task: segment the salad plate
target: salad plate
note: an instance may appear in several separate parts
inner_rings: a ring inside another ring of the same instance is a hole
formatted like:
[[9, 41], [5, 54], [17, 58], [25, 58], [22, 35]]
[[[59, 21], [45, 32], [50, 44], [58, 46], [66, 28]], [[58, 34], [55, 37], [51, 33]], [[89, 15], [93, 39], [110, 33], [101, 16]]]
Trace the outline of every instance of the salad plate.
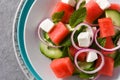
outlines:
[[[13, 43], [15, 51], [16, 59], [17, 57], [18, 62], [26, 76], [29, 80], [79, 80], [81, 79], [76, 76], [75, 76], [64, 78], [57, 78], [52, 71], [49, 66], [51, 62], [51, 60], [50, 59], [45, 57], [44, 55], [40, 53], [40, 41], [37, 32], [38, 26], [40, 22], [41, 21], [49, 16], [52, 10], [58, 1], [61, 1], [59, 0], [25, 0], [21, 0], [20, 4], [16, 13], [16, 14], [13, 27]], [[111, 77], [102, 76], [97, 79], [99, 80], [119, 80], [120, 78], [120, 67], [114, 69], [113, 76]], [[118, 3], [120, 2], [119, 0], [110, 0], [111, 2]]]

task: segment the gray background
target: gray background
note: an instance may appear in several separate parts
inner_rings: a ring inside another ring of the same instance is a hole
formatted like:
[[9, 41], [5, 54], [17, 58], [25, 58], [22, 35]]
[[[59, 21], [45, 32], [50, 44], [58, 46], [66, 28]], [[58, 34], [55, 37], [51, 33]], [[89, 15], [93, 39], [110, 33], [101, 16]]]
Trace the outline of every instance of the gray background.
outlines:
[[14, 52], [12, 38], [12, 28], [14, 27], [12, 27], [15, 14], [15, 13], [20, 2], [20, 0], [0, 0], [0, 80], [27, 80], [27, 79], [24, 75], [17, 62]]

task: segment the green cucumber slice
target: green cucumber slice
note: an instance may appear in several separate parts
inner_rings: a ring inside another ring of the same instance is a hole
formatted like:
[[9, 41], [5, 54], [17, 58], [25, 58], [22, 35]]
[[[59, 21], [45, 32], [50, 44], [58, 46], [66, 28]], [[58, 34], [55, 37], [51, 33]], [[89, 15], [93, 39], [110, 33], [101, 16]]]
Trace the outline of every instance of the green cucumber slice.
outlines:
[[113, 22], [114, 25], [119, 26], [120, 26], [120, 12], [119, 12], [115, 10], [106, 10], [105, 13], [106, 17], [111, 18]]
[[41, 42], [40, 45], [40, 49], [41, 53], [42, 53], [49, 58], [54, 59], [55, 58], [59, 58], [63, 56], [63, 52], [61, 50], [57, 48], [53, 48], [49, 47]]

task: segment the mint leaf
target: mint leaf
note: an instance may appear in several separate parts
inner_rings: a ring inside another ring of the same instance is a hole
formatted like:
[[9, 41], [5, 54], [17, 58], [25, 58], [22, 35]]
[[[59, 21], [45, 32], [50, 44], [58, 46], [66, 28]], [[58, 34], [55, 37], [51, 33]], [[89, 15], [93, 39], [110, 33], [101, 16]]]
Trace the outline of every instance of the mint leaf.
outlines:
[[117, 43], [120, 37], [120, 31], [118, 31], [115, 35], [114, 37], [113, 35], [112, 41], [113, 39], [113, 43], [117, 46]]
[[120, 50], [117, 50], [116, 53], [113, 53], [117, 55], [116, 56], [114, 59], [114, 67], [116, 67], [120, 66]]
[[78, 36], [81, 32], [85, 32], [86, 30], [86, 26], [82, 26], [75, 32], [74, 37], [74, 41], [77, 42], [77, 38]]
[[69, 23], [72, 28], [73, 28], [80, 23], [83, 22], [86, 16], [86, 8], [84, 7], [79, 8], [78, 10], [74, 11], [69, 20]]
[[106, 42], [106, 38], [97, 38], [98, 43], [103, 47], [104, 47]]
[[83, 0], [79, 7], [80, 8], [85, 6], [86, 2], [87, 1]]
[[62, 19], [64, 15], [64, 11], [60, 11], [62, 12], [57, 12], [52, 15], [52, 19], [54, 23], [56, 23], [60, 21], [62, 20], [60, 19]]

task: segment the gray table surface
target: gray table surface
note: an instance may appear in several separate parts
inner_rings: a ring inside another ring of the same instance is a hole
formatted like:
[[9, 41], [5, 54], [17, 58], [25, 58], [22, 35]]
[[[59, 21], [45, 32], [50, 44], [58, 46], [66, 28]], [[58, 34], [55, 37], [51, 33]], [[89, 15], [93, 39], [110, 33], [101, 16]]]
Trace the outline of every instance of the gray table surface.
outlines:
[[16, 59], [13, 47], [12, 36], [12, 31], [13, 27], [12, 27], [15, 14], [15, 13], [20, 2], [20, 0], [0, 0], [0, 80], [27, 80], [27, 79], [22, 71], [19, 66]]

